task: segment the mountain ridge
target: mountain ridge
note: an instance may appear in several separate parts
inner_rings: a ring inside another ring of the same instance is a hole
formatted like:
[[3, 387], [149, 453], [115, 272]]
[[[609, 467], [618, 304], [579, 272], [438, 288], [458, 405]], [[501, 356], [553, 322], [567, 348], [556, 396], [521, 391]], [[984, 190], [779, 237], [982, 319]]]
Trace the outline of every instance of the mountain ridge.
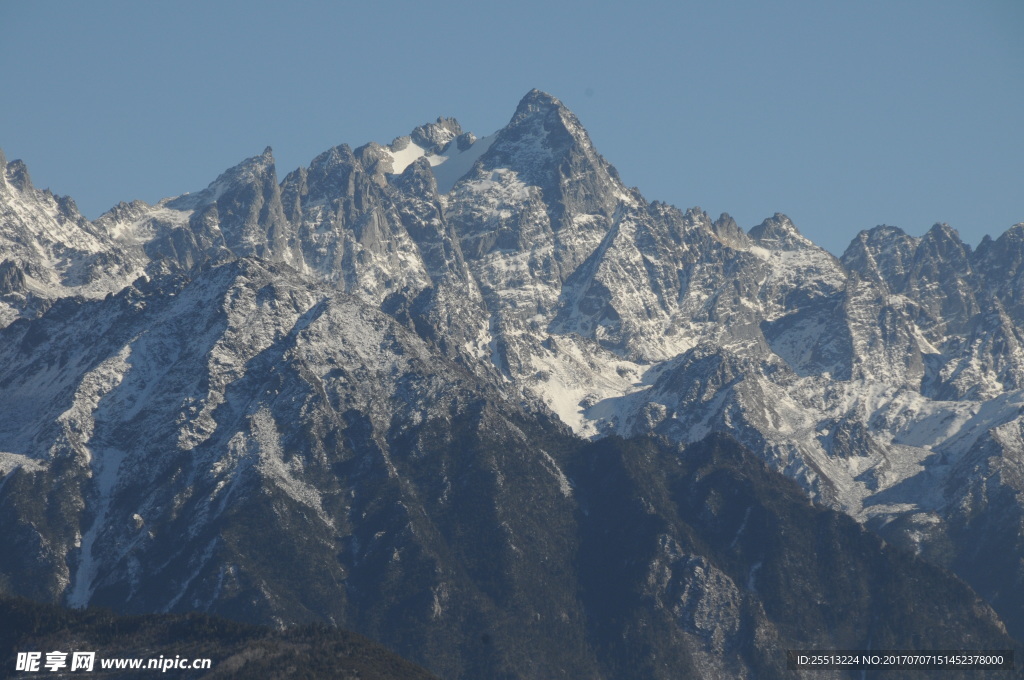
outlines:
[[[211, 607], [240, 618], [327, 619], [332, 611], [360, 612], [362, 631], [393, 636], [422, 658], [464, 659], [444, 668], [455, 675], [510, 667], [510, 650], [482, 658], [463, 641], [416, 625], [375, 618], [346, 587], [380, 526], [395, 532], [392, 559], [375, 556], [380, 573], [403, 574], [402, 549], [444, 573], [418, 594], [362, 576], [365, 586], [442, 616], [456, 599], [463, 632], [506, 598], [519, 602], [504, 627], [534, 606], [515, 552], [548, 513], [572, 547], [582, 530], [570, 511], [578, 492], [567, 458], [534, 442], [573, 433], [590, 438], [662, 436], [674, 454], [657, 454], [659, 475], [710, 436], [725, 433], [820, 504], [843, 511], [886, 540], [955, 573], [987, 597], [1014, 636], [1024, 634], [1024, 598], [1019, 597], [1024, 445], [1023, 223], [972, 250], [945, 224], [914, 238], [891, 226], [863, 231], [839, 259], [813, 244], [781, 213], [744, 232], [732, 219], [650, 201], [626, 186], [558, 99], [534, 89], [523, 98], [506, 128], [479, 139], [448, 118], [422, 126], [388, 145], [336, 146], [279, 180], [270, 148], [232, 167], [199, 192], [147, 203], [121, 203], [90, 224], [72, 205], [32, 188], [24, 164], [6, 163], [0, 195], [1, 406], [14, 417], [0, 427], [0, 504], [15, 540], [39, 558], [7, 558], [0, 571], [39, 597], [84, 605], [98, 600], [123, 609]], [[275, 527], [281, 518], [311, 528], [308, 541], [282, 533], [281, 543], [317, 555], [302, 587], [260, 557], [242, 506]], [[442, 544], [475, 536], [509, 572], [493, 583], [481, 555]], [[179, 592], [173, 604], [140, 574], [171, 569]], [[562, 640], [604, 673], [617, 664], [591, 655], [578, 628]], [[199, 540], [203, 549], [171, 551], [160, 537], [177, 533]], [[380, 489], [383, 501], [352, 514], [361, 485]], [[555, 599], [570, 620], [572, 579], [563, 572]], [[255, 595], [243, 572], [277, 584], [281, 594]], [[439, 498], [455, 498], [479, 520], [469, 524]], [[654, 514], [673, 527], [683, 520], [667, 501]], [[982, 546], [1001, 553], [994, 582]], [[460, 470], [480, 484], [454, 492]], [[472, 454], [446, 452], [463, 435]], [[416, 461], [437, 460], [444, 472]], [[153, 488], [158, 469], [168, 482]]]

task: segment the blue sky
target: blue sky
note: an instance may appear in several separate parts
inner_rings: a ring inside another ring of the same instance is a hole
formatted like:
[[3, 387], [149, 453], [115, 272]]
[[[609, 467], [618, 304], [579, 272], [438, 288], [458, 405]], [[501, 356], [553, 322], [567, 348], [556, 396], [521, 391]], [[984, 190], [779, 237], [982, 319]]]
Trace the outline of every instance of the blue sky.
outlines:
[[387, 142], [440, 115], [457, 117], [466, 129], [485, 135], [507, 123], [520, 97], [535, 86], [556, 95], [578, 115], [602, 154], [649, 199], [731, 213], [746, 229], [777, 211], [787, 213], [807, 236], [838, 254], [860, 230], [886, 222], [918, 236], [936, 221], [949, 222], [971, 245], [1024, 219], [1024, 4], [1016, 0], [861, 2], [575, 2], [261, 2], [0, 2], [0, 144], [9, 159], [25, 159], [36, 185], [72, 196], [90, 219], [122, 200], [149, 200], [201, 189], [224, 169], [272, 145], [281, 176], [337, 143]]

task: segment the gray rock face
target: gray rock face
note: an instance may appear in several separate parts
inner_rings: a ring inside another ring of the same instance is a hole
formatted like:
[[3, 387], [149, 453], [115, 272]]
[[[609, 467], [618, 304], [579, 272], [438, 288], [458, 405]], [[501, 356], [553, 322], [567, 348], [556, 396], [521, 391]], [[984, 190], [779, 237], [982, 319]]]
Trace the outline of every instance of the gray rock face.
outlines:
[[271, 148], [267, 147], [261, 155], [247, 160], [224, 173], [203, 191], [166, 202], [166, 207], [178, 211], [192, 211], [188, 226], [197, 238], [197, 242], [203, 250], [223, 248], [236, 256], [255, 256], [270, 260], [297, 264], [298, 253], [294, 252], [295, 241], [290, 224], [285, 216]]
[[435, 122], [420, 126], [414, 129], [411, 135], [411, 140], [429, 152], [441, 153], [449, 143], [464, 134], [462, 128], [454, 118], [447, 118], [439, 117]]
[[[677, 471], [707, 437], [727, 434], [780, 476], [756, 484], [762, 509], [773, 483], [841, 512], [933, 565], [954, 570], [987, 598], [1015, 635], [1024, 633], [1020, 466], [1024, 448], [1024, 223], [972, 250], [945, 224], [918, 238], [884, 225], [859, 234], [840, 260], [813, 244], [781, 213], [745, 233], [734, 220], [645, 200], [598, 154], [577, 118], [554, 97], [535, 90], [525, 96], [506, 127], [479, 139], [444, 117], [386, 145], [335, 146], [278, 181], [270, 149], [226, 171], [204, 190], [156, 203], [122, 203], [91, 224], [66, 200], [33, 188], [23, 164], [4, 163], [0, 215], [0, 527], [15, 550], [0, 558], [0, 585], [42, 599], [101, 604], [132, 612], [201, 609], [264, 622], [336, 621], [385, 640], [449, 677], [588, 675], [596, 677], [660, 677], [659, 654], [705, 677], [772, 677], [771, 650], [803, 640], [781, 597], [799, 551], [814, 553], [812, 538], [783, 545], [771, 564], [768, 544], [744, 548], [742, 501], [704, 494], [704, 508], [685, 504], [702, 482]], [[802, 642], [855, 647], [878, 609], [842, 600], [861, 621], [843, 633], [835, 615], [803, 613], [827, 637]], [[852, 581], [887, 568], [920, 575], [907, 555], [858, 563]], [[652, 449], [617, 449], [592, 468], [602, 446], [653, 434], [666, 439]], [[614, 490], [625, 525], [597, 506], [604, 487]], [[1000, 626], [983, 606], [970, 619], [990, 632]], [[856, 524], [826, 534], [849, 550]], [[839, 596], [810, 576], [799, 582], [825, 599]], [[622, 662], [655, 639], [639, 671]], [[813, 519], [792, 510], [792, 531]], [[934, 587], [956, 589], [935, 570]], [[568, 432], [597, 441], [585, 450]]]
[[9, 296], [25, 292], [26, 281], [23, 271], [13, 261], [5, 260], [0, 265], [0, 295]]

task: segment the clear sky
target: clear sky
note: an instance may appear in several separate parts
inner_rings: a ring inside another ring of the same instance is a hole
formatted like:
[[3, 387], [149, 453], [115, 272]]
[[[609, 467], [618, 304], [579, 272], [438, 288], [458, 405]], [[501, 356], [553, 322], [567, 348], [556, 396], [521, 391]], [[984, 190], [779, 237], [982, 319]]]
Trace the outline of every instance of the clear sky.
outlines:
[[203, 188], [222, 171], [271, 144], [282, 176], [333, 145], [387, 142], [440, 115], [457, 117], [465, 128], [483, 136], [506, 124], [522, 95], [535, 86], [558, 97], [578, 115], [601, 153], [649, 199], [731, 214], [747, 229], [776, 211], [788, 214], [811, 239], [838, 254], [858, 231], [885, 222], [919, 236], [936, 221], [949, 222], [971, 245], [1024, 219], [1024, 1], [967, 0], [622, 2], [530, 0], [503, 3], [430, 1], [296, 2], [190, 2], [69, 2], [0, 0], [0, 149], [27, 162], [35, 184], [73, 197], [87, 217], [94, 218], [120, 200], [161, 198]]

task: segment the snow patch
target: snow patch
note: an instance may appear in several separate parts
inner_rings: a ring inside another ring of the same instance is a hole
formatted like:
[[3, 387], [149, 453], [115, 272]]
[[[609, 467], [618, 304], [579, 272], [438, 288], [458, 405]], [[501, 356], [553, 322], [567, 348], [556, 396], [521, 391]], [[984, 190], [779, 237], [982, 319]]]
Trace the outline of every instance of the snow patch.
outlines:
[[762, 561], [759, 561], [752, 566], [747, 579], [747, 589], [752, 592], [756, 592], [756, 576], [763, 563]]
[[18, 468], [21, 468], [28, 472], [38, 472], [44, 470], [45, 466], [38, 461], [34, 459], [24, 455], [0, 451], [0, 474], [5, 476]]
[[572, 494], [572, 488], [571, 484], [553, 458], [547, 452], [540, 450], [544, 461], [548, 462], [545, 466], [548, 470], [558, 481], [560, 490], [564, 497], [569, 498]]
[[106, 446], [91, 462], [91, 468], [98, 499], [94, 505], [96, 515], [88, 530], [82, 536], [79, 563], [74, 575], [71, 589], [67, 597], [68, 606], [79, 609], [87, 606], [96, 588], [96, 581], [99, 574], [102, 555], [94, 554], [94, 546], [107, 523], [107, 519], [113, 499], [113, 493], [117, 483], [121, 465], [127, 455], [122, 451]]
[[400, 149], [395, 148], [399, 144], [393, 144], [386, 149], [392, 160], [392, 174], [401, 174], [410, 165], [421, 157], [425, 157], [432, 167], [444, 162], [445, 157], [432, 154], [427, 154], [425, 149], [410, 140], [405, 146]]
[[251, 417], [251, 436], [249, 443], [255, 450], [259, 458], [256, 468], [266, 479], [272, 482], [292, 499], [313, 509], [324, 523], [333, 527], [334, 524], [323, 509], [321, 496], [316, 487], [303, 482], [297, 477], [303, 474], [303, 464], [300, 456], [293, 456], [286, 462], [281, 448], [280, 435], [273, 414], [264, 406]]
[[450, 145], [448, 155], [439, 157], [440, 161], [436, 164], [432, 163], [432, 170], [438, 185], [438, 192], [442, 194], [448, 194], [459, 179], [466, 175], [472, 168], [475, 163], [490, 147], [496, 138], [498, 133], [479, 139], [465, 150], [458, 150], [454, 143]]
[[647, 388], [640, 380], [648, 366], [621, 359], [578, 337], [558, 336], [551, 338], [551, 349], [538, 351], [530, 357], [534, 375], [526, 380], [530, 389], [567, 425], [577, 434], [584, 437], [594, 437], [600, 434], [599, 428], [602, 423], [614, 423], [625, 416], [627, 403], [616, 398]]

